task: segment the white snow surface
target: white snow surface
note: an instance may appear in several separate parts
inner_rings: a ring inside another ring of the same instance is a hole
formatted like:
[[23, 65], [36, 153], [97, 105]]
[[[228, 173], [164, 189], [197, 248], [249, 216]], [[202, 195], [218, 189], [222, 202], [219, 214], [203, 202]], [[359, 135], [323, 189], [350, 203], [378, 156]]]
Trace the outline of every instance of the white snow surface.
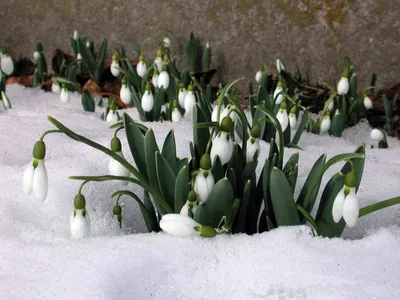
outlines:
[[[104, 175], [108, 173], [108, 157], [100, 152], [58, 133], [46, 136], [47, 153], [45, 162], [49, 178], [49, 193], [45, 203], [22, 193], [23, 172], [31, 159], [32, 147], [44, 131], [55, 128], [46, 118], [49, 114], [76, 132], [108, 147], [114, 132], [99, 118], [103, 108], [96, 107], [96, 113], [84, 112], [78, 94], [71, 95], [69, 104], [61, 104], [59, 95], [8, 84], [7, 94], [13, 106], [11, 110], [0, 109], [0, 225], [0, 299], [400, 299], [400, 207], [396, 206], [360, 218], [354, 228], [346, 228], [341, 239], [314, 238], [308, 226], [279, 228], [270, 232], [251, 236], [244, 235], [220, 236], [213, 239], [194, 237], [175, 237], [162, 233], [147, 233], [137, 205], [131, 199], [123, 198], [123, 215], [133, 234], [121, 235], [112, 216], [112, 208], [115, 202], [109, 196], [121, 187], [117, 182], [89, 183], [83, 189], [92, 223], [92, 237], [83, 239], [70, 239], [69, 219], [73, 209], [73, 200], [81, 183], [67, 178], [72, 175]], [[367, 147], [365, 172], [358, 195], [362, 206], [400, 195], [400, 142], [389, 137], [390, 150], [371, 149], [370, 126], [363, 122], [345, 131], [342, 139], [305, 133], [300, 140], [300, 156], [298, 186], [301, 187], [312, 165], [321, 154], [326, 153], [328, 158], [340, 153], [354, 151], [359, 144], [365, 143]], [[190, 121], [184, 119], [179, 123], [148, 123], [154, 130], [160, 147], [170, 128], [174, 127], [179, 157], [188, 156], [192, 131]], [[119, 135], [122, 141], [124, 156], [133, 161], [122, 130]], [[341, 166], [337, 165], [324, 175], [322, 187]], [[270, 145], [263, 142], [260, 162], [264, 160]], [[138, 117], [135, 109], [127, 109], [128, 113], [137, 121]], [[286, 149], [285, 158], [298, 150]], [[127, 188], [140, 193], [131, 183]]]

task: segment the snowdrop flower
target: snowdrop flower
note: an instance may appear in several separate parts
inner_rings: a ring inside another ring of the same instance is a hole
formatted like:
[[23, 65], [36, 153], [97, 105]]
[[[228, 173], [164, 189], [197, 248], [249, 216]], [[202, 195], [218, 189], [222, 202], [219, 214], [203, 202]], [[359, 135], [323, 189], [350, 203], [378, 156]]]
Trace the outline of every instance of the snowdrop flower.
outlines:
[[263, 70], [262, 68], [260, 69], [256, 72], [255, 79], [256, 83], [260, 85], [262, 80], [262, 74], [263, 76], [262, 72]]
[[145, 91], [142, 97], [141, 101], [141, 105], [144, 111], [146, 112], [150, 112], [152, 109], [154, 105], [154, 97], [152, 93], [150, 84], [148, 82], [146, 85]]
[[276, 66], [278, 73], [281, 73], [281, 71], [285, 71], [286, 70], [284, 65], [282, 61], [278, 58], [276, 62]]
[[[126, 177], [130, 177], [130, 171], [124, 167], [121, 163], [114, 159], [114, 158], [110, 157], [109, 162], [109, 171], [110, 175], [117, 176]], [[124, 158], [124, 156], [122, 152], [122, 147], [120, 139], [117, 137], [113, 137], [111, 140], [110, 145], [110, 149], [116, 154], [123, 158]], [[122, 181], [123, 185], [126, 185], [130, 182], [126, 181]]]
[[172, 104], [172, 108], [171, 117], [172, 122], [177, 122], [181, 121], [182, 116], [180, 110], [179, 112], [178, 103], [175, 99]]
[[189, 84], [188, 89], [188, 91], [184, 101], [185, 102], [184, 105], [186, 115], [192, 116], [193, 112], [193, 108], [196, 104], [196, 99], [193, 90], [193, 85]]
[[285, 132], [289, 124], [289, 120], [287, 110], [287, 106], [286, 101], [284, 101], [280, 104], [280, 108], [276, 116], [281, 125], [282, 129], [282, 132]]
[[229, 103], [226, 108], [222, 110], [220, 117], [220, 121], [221, 120], [226, 116], [229, 116], [232, 120], [235, 123], [237, 119], [237, 114], [235, 110], [234, 109], [234, 105], [233, 105], [230, 103]]
[[356, 182], [356, 176], [353, 168], [345, 177], [345, 185], [337, 195], [334, 200], [332, 208], [332, 215], [334, 222], [338, 223], [343, 216], [346, 223], [349, 227], [353, 227], [355, 225], [359, 215], [359, 201], [356, 195], [356, 188], [355, 190]]
[[388, 146], [387, 139], [385, 134], [382, 130], [378, 129], [373, 129], [370, 135], [373, 140], [378, 141], [378, 148], [388, 148]]
[[76, 40], [79, 38], [79, 35], [77, 30], [75, 30], [73, 34], [73, 39]]
[[295, 129], [297, 126], [297, 119], [296, 115], [297, 111], [297, 107], [295, 105], [290, 109], [289, 116], [289, 121], [290, 127], [291, 129]]
[[112, 62], [110, 68], [110, 70], [112, 74], [114, 77], [118, 77], [120, 74], [120, 69], [119, 71], [120, 66], [119, 64], [117, 55], [113, 55], [112, 58]]
[[179, 103], [180, 107], [184, 108], [185, 106], [185, 98], [188, 92], [187, 91], [183, 83], [180, 83], [179, 87], [178, 98]]
[[179, 214], [165, 214], [160, 221], [160, 226], [163, 231], [171, 235], [178, 236], [196, 236], [209, 237], [213, 237], [217, 235], [217, 233], [215, 229], [209, 226], [203, 226], [191, 218], [187, 216]]
[[82, 60], [82, 56], [79, 52], [77, 55], [77, 59], [78, 61]]
[[167, 66], [165, 62], [162, 68], [162, 69], [162, 70], [158, 77], [158, 87], [161, 88], [166, 89], [169, 87], [170, 81], [170, 77], [167, 70]]
[[83, 195], [79, 193], [79, 194], [75, 196], [74, 201], [74, 209], [73, 213], [70, 218], [70, 230], [72, 238], [78, 238], [89, 237], [90, 235], [91, 224], [89, 215], [86, 209], [86, 201]]
[[59, 93], [61, 92], [61, 88], [59, 83], [55, 81], [52, 82], [51, 91], [54, 93]]
[[4, 91], [1, 91], [1, 97], [3, 105], [5, 109], [11, 109], [12, 107], [10, 102]]
[[194, 190], [196, 194], [197, 200], [201, 203], [206, 203], [207, 200], [212, 188], [214, 185], [214, 178], [211, 172], [211, 159], [210, 154], [204, 153], [200, 160], [200, 167], [199, 171], [196, 175], [194, 182]]
[[373, 104], [371, 98], [364, 94], [364, 98], [363, 101], [364, 107], [368, 110], [372, 108], [373, 108]]
[[33, 158], [27, 167], [24, 173], [23, 180], [23, 190], [26, 195], [30, 195], [33, 190], [35, 197], [42, 201], [46, 200], [48, 189], [48, 184], [47, 173], [44, 162], [45, 154], [46, 150], [45, 143], [41, 141], [36, 142], [33, 149]]
[[163, 43], [166, 48], [170, 48], [171, 42], [169, 37], [167, 36], [169, 35], [165, 35], [163, 39]]
[[326, 111], [324, 115], [320, 124], [320, 134], [325, 134], [329, 132], [331, 124], [330, 112], [328, 111]]
[[345, 95], [348, 93], [349, 89], [349, 72], [347, 68], [346, 68], [342, 74], [342, 76], [337, 85], [337, 91], [338, 95]]
[[246, 164], [257, 160], [260, 153], [260, 144], [259, 139], [261, 131], [261, 130], [258, 124], [255, 124], [251, 130], [249, 138], [247, 141], [246, 148]]
[[156, 65], [158, 72], [161, 72], [162, 71], [163, 63], [163, 56], [162, 49], [158, 49], [157, 52], [156, 59], [155, 57], [154, 64]]
[[119, 116], [117, 110], [117, 108], [114, 100], [113, 102], [111, 102], [109, 106], [109, 110], [106, 117], [106, 122], [110, 124], [111, 125], [119, 121]]
[[168, 107], [167, 103], [163, 103], [165, 104], [162, 104], [161, 109], [161, 113], [165, 113], [166, 114]]
[[221, 123], [220, 128], [221, 129], [216, 136], [213, 141], [210, 154], [212, 163], [213, 163], [218, 155], [222, 164], [223, 165], [227, 164], [230, 160], [233, 152], [233, 142], [231, 136], [232, 131], [234, 126], [233, 122], [231, 118], [227, 116], [228, 117], [224, 117]]
[[332, 99], [329, 104], [327, 109], [330, 111], [332, 111], [334, 108], [334, 102]]
[[36, 45], [36, 48], [33, 54], [33, 59], [34, 57], [35, 62], [37, 62], [41, 56], [41, 54], [43, 50], [42, 44], [39, 41]]
[[128, 228], [127, 227], [125, 220], [122, 215], [122, 209], [117, 200], [115, 205], [113, 208], [113, 217], [115, 221], [116, 221], [118, 226], [121, 230], [122, 232], [126, 232]]
[[131, 92], [128, 86], [127, 87], [127, 82], [125, 78], [122, 80], [120, 92], [120, 96], [121, 100], [124, 104], [129, 105], [131, 101]]
[[[211, 118], [212, 122], [217, 122], [218, 107], [217, 102], [214, 106], [212, 113], [212, 117]], [[220, 109], [222, 113], [225, 110], [225, 107], [223, 103], [222, 102]], [[222, 114], [221, 112], [220, 115], [220, 124], [223, 118], [222, 119]]]
[[60, 98], [61, 102], [65, 104], [69, 102], [69, 90], [68, 92], [67, 88], [65, 84], [62, 84], [62, 86], [60, 94]]
[[6, 53], [2, 53], [1, 55], [0, 62], [2, 71], [7, 75], [11, 75], [14, 71], [14, 64], [12, 58]]
[[196, 195], [197, 194], [193, 191], [190, 191], [188, 195], [188, 198], [181, 210], [180, 213], [180, 215], [188, 216], [191, 217], [190, 214], [193, 216], [194, 215], [197, 208]]
[[137, 64], [136, 68], [137, 74], [141, 77], [143, 77], [145, 74], [147, 70], [147, 68], [144, 56], [140, 55], [138, 64]]
[[157, 70], [157, 67], [155, 67], [153, 72], [152, 79], [151, 81], [154, 87], [157, 88], [158, 86], [158, 78], [159, 74]]
[[280, 79], [277, 84], [277, 86], [274, 92], [273, 97], [275, 101], [275, 105], [280, 105], [284, 99], [284, 97], [281, 93], [283, 90], [283, 83]]

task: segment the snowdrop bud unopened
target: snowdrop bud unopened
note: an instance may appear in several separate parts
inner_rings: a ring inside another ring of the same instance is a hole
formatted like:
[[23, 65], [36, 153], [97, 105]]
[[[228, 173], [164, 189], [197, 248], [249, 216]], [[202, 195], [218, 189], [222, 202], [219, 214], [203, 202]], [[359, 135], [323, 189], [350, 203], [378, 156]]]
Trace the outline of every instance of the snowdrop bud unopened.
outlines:
[[158, 78], [158, 87], [161, 88], [167, 89], [169, 87], [170, 79], [169, 75], [167, 71], [167, 66], [168, 65], [164, 64], [162, 70], [159, 75]]
[[156, 88], [159, 87], [158, 84], [158, 80], [159, 74], [157, 70], [157, 68], [155, 68], [153, 73], [151, 81], [152, 85]]
[[198, 201], [205, 203], [207, 200], [212, 188], [214, 185], [214, 178], [211, 172], [211, 158], [209, 154], [206, 153], [201, 156], [200, 162], [200, 167], [199, 171], [196, 175], [194, 183], [194, 191], [196, 195]]
[[378, 141], [379, 141], [379, 142], [384, 140], [385, 138], [385, 134], [379, 129], [374, 129], [372, 130], [370, 135], [373, 140]]
[[344, 72], [343, 71], [342, 76], [337, 85], [337, 91], [338, 95], [345, 95], [348, 93], [349, 89], [349, 81], [348, 76], [349, 78], [349, 72], [347, 68], [346, 68]]
[[281, 71], [285, 71], [285, 67], [282, 61], [278, 58], [276, 62], [276, 65], [278, 73], [281, 73]]
[[120, 75], [120, 71], [119, 69], [120, 67], [117, 56], [115, 55], [113, 55], [112, 58], [112, 62], [110, 68], [110, 70], [112, 74], [114, 77], [118, 77]]
[[74, 41], [75, 39], [76, 41], [79, 37], [78, 31], [76, 29], [73, 34]]
[[286, 102], [282, 102], [280, 105], [280, 108], [276, 116], [281, 125], [282, 129], [282, 132], [285, 132], [289, 124], [289, 120], [287, 110], [287, 106]]
[[14, 64], [12, 59], [8, 54], [4, 54], [4, 52], [1, 56], [0, 60], [1, 66], [2, 71], [7, 75], [11, 75], [14, 71]]
[[151, 90], [150, 84], [146, 84], [146, 89], [142, 97], [141, 101], [141, 105], [144, 111], [146, 112], [150, 112], [152, 109], [154, 105], [154, 97]]
[[263, 71], [259, 70], [256, 72], [255, 79], [255, 80], [257, 84], [261, 84], [262, 76], [262, 72]]
[[372, 100], [369, 98], [371, 97], [365, 96], [363, 100], [364, 107], [368, 110], [372, 108], [373, 106]]
[[189, 85], [187, 94], [185, 98], [184, 105], [186, 115], [192, 116], [194, 106], [196, 105], [196, 99], [193, 90], [193, 86], [191, 85]]
[[61, 90], [60, 94], [60, 98], [61, 102], [65, 104], [69, 102], [69, 91], [67, 89], [65, 84], [63, 84]]
[[34, 51], [33, 56], [34, 60], [36, 61], [40, 58], [41, 54], [37, 51]]
[[129, 105], [131, 101], [131, 92], [129, 88], [125, 79], [122, 82], [121, 88], [120, 91], [120, 96], [121, 100], [124, 104]]
[[154, 62], [157, 68], [157, 71], [160, 72], [162, 71], [163, 63], [164, 63], [163, 60], [163, 54], [161, 49], [159, 49], [158, 48], [156, 57], [154, 61]]
[[169, 39], [168, 35], [164, 35], [166, 36], [163, 38], [163, 43], [165, 47], [170, 48], [171, 42], [170, 37]]
[[178, 98], [179, 104], [183, 109], [185, 106], [185, 98], [187, 94], [187, 91], [183, 83], [181, 83], [179, 87]]
[[356, 195], [355, 187], [351, 187], [349, 193], [346, 197], [343, 206], [343, 218], [348, 226], [350, 227], [354, 227], [359, 216], [359, 201]]
[[51, 91], [54, 93], [59, 93], [61, 92], [61, 88], [59, 83], [57, 82], [53, 82], [51, 87]]
[[171, 120], [174, 122], [178, 122], [181, 121], [181, 116], [182, 118], [181, 112], [180, 112], [178, 107], [178, 103], [175, 99], [172, 104]]
[[177, 236], [200, 236], [200, 233], [195, 230], [195, 226], [200, 226], [202, 225], [195, 221], [191, 218], [187, 216], [178, 214], [165, 214], [160, 221], [160, 226], [163, 231], [169, 234]]
[[143, 77], [145, 74], [147, 70], [147, 68], [144, 57], [142, 55], [139, 57], [139, 61], [136, 67], [137, 74], [141, 77]]
[[74, 199], [74, 209], [72, 214], [70, 218], [70, 232], [72, 238], [81, 238], [90, 236], [90, 232], [91, 226], [90, 218], [87, 210], [86, 209], [86, 201], [84, 196], [78, 193]]
[[320, 124], [320, 134], [324, 134], [329, 132], [331, 124], [331, 120], [329, 111], [327, 111], [324, 115]]
[[284, 96], [280, 93], [283, 92], [283, 82], [280, 80], [279, 80], [276, 88], [273, 95], [274, 100], [276, 99], [275, 105], [280, 105], [284, 99]]
[[212, 145], [210, 155], [213, 163], [218, 155], [223, 166], [224, 165], [229, 162], [232, 156], [233, 152], [233, 142], [231, 136], [231, 132], [233, 131], [234, 123], [230, 117], [227, 116], [222, 119], [221, 126], [221, 130], [214, 139]]

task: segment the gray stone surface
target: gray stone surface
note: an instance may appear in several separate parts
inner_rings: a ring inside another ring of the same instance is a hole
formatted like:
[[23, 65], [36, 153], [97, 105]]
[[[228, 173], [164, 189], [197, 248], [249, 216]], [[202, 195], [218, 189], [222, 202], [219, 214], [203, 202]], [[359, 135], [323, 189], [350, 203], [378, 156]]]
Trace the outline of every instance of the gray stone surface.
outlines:
[[343, 56], [348, 55], [352, 58], [362, 86], [369, 85], [371, 73], [375, 71], [378, 75], [378, 86], [387, 86], [398, 82], [400, 71], [398, 50], [400, 35], [400, 1], [372, 0], [327, 0], [323, 1], [311, 0], [213, 0], [205, 1], [187, 0], [145, 1], [95, 0], [91, 1], [71, 0], [10, 0], [0, 2], [0, 26], [1, 30], [0, 43], [8, 47], [12, 55], [32, 56], [36, 41], [42, 41], [48, 60], [56, 47], [70, 51], [69, 39], [76, 28], [82, 35], [87, 35], [99, 45], [104, 36], [109, 38], [111, 49], [120, 44], [125, 46], [130, 57], [137, 58], [135, 50], [137, 43], [149, 37], [152, 38], [145, 47], [146, 55], [155, 55], [157, 42], [163, 36], [167, 29], [174, 33], [171, 37], [173, 45], [172, 51], [179, 61], [183, 51], [183, 40], [188, 38], [191, 31], [203, 42], [209, 41], [212, 47], [213, 55], [212, 67], [218, 68], [216, 83], [221, 81], [225, 82], [244, 75], [247, 82], [254, 79], [254, 74], [261, 63], [260, 55], [267, 59], [267, 72], [275, 72], [275, 61], [278, 57], [283, 60], [290, 71], [295, 71], [297, 66], [302, 70], [308, 72], [313, 80], [332, 82], [340, 77], [343, 67]]

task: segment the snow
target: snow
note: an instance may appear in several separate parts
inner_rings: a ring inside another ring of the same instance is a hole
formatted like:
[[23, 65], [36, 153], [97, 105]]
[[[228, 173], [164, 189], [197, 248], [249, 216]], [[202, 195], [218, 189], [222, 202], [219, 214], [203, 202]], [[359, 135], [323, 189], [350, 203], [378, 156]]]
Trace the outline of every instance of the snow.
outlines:
[[[313, 238], [307, 226], [281, 228], [270, 232], [252, 236], [241, 235], [217, 237], [213, 239], [175, 237], [160, 233], [147, 233], [137, 205], [127, 198], [123, 198], [123, 214], [128, 225], [135, 234], [121, 235], [111, 214], [115, 201], [110, 199], [110, 194], [122, 187], [116, 182], [87, 184], [83, 189], [92, 223], [92, 237], [78, 240], [70, 239], [69, 218], [73, 209], [73, 198], [77, 194], [80, 182], [67, 179], [72, 175], [103, 175], [108, 173], [108, 156], [57, 133], [46, 136], [47, 153], [45, 162], [49, 178], [49, 193], [45, 203], [22, 193], [23, 172], [31, 159], [32, 147], [44, 131], [55, 128], [45, 117], [51, 115], [76, 132], [108, 147], [113, 134], [106, 123], [100, 120], [101, 108], [94, 113], [83, 112], [78, 94], [71, 95], [69, 104], [61, 104], [58, 95], [14, 85], [8, 85], [7, 94], [13, 106], [11, 110], [0, 110], [0, 146], [0, 299], [288, 299], [397, 299], [400, 292], [400, 208], [395, 206], [361, 218], [353, 229], [346, 228], [341, 239]], [[371, 149], [370, 126], [364, 122], [345, 131], [343, 139], [304, 133], [300, 141], [299, 183], [303, 183], [314, 161], [325, 152], [329, 157], [344, 152], [354, 151], [359, 144], [365, 143], [368, 149], [364, 177], [358, 194], [362, 206], [400, 195], [400, 141], [388, 138], [389, 149]], [[146, 124], [154, 129], [159, 146], [170, 129], [174, 127], [179, 156], [188, 156], [192, 130], [190, 122], [184, 119], [180, 124], [170, 122]], [[127, 144], [120, 131], [124, 155], [132, 161]], [[329, 169], [324, 178], [323, 186], [341, 165]], [[269, 148], [268, 144], [262, 143], [262, 161]], [[285, 159], [298, 150], [285, 149]], [[134, 119], [138, 119], [135, 109], [127, 109]], [[138, 188], [130, 184], [128, 188], [139, 193]]]

